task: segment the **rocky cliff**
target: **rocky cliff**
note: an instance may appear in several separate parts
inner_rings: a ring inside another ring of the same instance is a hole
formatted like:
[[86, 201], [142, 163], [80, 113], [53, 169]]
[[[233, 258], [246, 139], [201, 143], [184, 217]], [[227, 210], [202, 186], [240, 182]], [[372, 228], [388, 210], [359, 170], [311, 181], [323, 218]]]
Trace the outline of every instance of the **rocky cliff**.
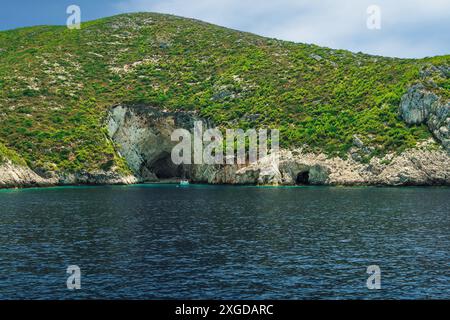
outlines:
[[413, 125], [426, 124], [434, 136], [443, 146], [448, 151], [450, 151], [450, 99], [447, 99], [434, 92], [437, 86], [436, 81], [444, 81], [448, 82], [450, 78], [450, 66], [439, 66], [429, 65], [421, 71], [421, 81], [411, 86], [401, 100], [400, 113], [406, 123]]
[[[415, 148], [399, 154], [391, 153], [381, 157], [374, 157], [366, 164], [350, 154], [348, 158], [330, 157], [322, 153], [312, 153], [301, 149], [289, 150], [281, 150], [277, 162], [273, 154], [252, 165], [203, 165], [175, 166], [170, 159], [170, 153], [175, 144], [169, 136], [176, 128], [192, 129], [194, 121], [201, 120], [195, 113], [161, 111], [152, 107], [138, 106], [124, 106], [120, 105], [111, 109], [108, 121], [109, 134], [118, 146], [120, 154], [126, 159], [138, 180], [142, 182], [185, 177], [196, 183], [227, 184], [292, 185], [304, 184], [325, 185], [450, 185], [450, 159], [447, 151], [432, 140], [426, 141]], [[359, 138], [355, 136], [353, 152], [360, 150], [364, 152], [366, 148]]]
[[[82, 172], [77, 174], [69, 173], [57, 173], [40, 175], [24, 165], [20, 165], [7, 161], [0, 165], [0, 187], [22, 187], [85, 184], [129, 184], [147, 182], [154, 182], [186, 178], [195, 183], [269, 185], [388, 185], [392, 186], [407, 185], [450, 185], [450, 157], [447, 149], [438, 145], [431, 139], [400, 154], [391, 153], [381, 157], [374, 157], [367, 163], [355, 154], [367, 152], [367, 148], [357, 136], [354, 137], [354, 146], [346, 159], [328, 156], [322, 153], [313, 153], [303, 149], [281, 150], [277, 160], [273, 154], [251, 165], [183, 165], [177, 166], [172, 163], [170, 155], [175, 143], [171, 141], [171, 133], [176, 129], [181, 128], [192, 130], [195, 121], [203, 120], [193, 112], [171, 112], [144, 105], [131, 106], [119, 105], [111, 109], [107, 119], [108, 133], [118, 149], [118, 154], [126, 160], [133, 175], [123, 175], [113, 170], [107, 171]], [[419, 98], [414, 106], [427, 104]], [[415, 110], [406, 113], [412, 118]], [[211, 128], [214, 124], [206, 122]]]

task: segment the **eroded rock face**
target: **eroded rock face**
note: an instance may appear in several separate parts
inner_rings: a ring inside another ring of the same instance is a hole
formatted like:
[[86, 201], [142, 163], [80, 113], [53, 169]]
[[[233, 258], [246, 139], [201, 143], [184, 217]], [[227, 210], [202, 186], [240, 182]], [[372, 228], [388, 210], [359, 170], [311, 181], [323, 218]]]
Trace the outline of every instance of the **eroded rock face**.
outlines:
[[411, 124], [418, 124], [425, 123], [428, 119], [431, 112], [435, 109], [435, 105], [439, 99], [435, 94], [427, 91], [423, 84], [416, 84], [410, 87], [408, 91], [402, 98], [400, 106], [401, 110], [401, 114], [406, 123]]
[[29, 168], [16, 165], [9, 162], [4, 162], [0, 167], [0, 188], [8, 188], [21, 186], [25, 186], [29, 187], [34, 186], [46, 185], [45, 179], [41, 177], [34, 172]]
[[[156, 181], [160, 179], [185, 177], [196, 183], [262, 185], [450, 185], [450, 157], [444, 149], [436, 147], [433, 141], [429, 141], [400, 155], [390, 154], [382, 158], [373, 158], [369, 163], [365, 164], [349, 155], [348, 159], [330, 158], [324, 154], [309, 153], [302, 150], [282, 150], [276, 155], [270, 155], [251, 165], [194, 165], [171, 168], [170, 159], [171, 150], [175, 144], [170, 138], [172, 131], [179, 128], [192, 130], [195, 121], [201, 120], [195, 114], [179, 112], [175, 113], [160, 111], [150, 107], [133, 107], [119, 106], [112, 109], [108, 124], [111, 137], [117, 144], [121, 154], [128, 162], [139, 181]], [[355, 136], [355, 145], [361, 142]], [[364, 144], [359, 147], [364, 149]], [[434, 144], [434, 149], [429, 147]]]
[[116, 172], [99, 170], [91, 172], [67, 173], [53, 173], [45, 177], [38, 174], [26, 166], [15, 165], [10, 162], [6, 162], [0, 165], [0, 188], [29, 187], [43, 187], [59, 185], [74, 185], [85, 184], [100, 185], [129, 184], [133, 184], [137, 182], [137, 180], [133, 175], [125, 176]]
[[[108, 129], [110, 137], [117, 145], [121, 156], [125, 158], [133, 172], [139, 181], [146, 182], [177, 178], [189, 178], [192, 182], [216, 184], [298, 184], [298, 175], [302, 173], [308, 176], [304, 184], [325, 184], [328, 176], [328, 169], [319, 165], [298, 163], [289, 159], [281, 159], [280, 165], [270, 156], [252, 165], [189, 165], [175, 166], [171, 160], [171, 152], [176, 143], [171, 141], [171, 135], [174, 130], [182, 128], [192, 132], [195, 120], [205, 122], [193, 113], [161, 111], [155, 108], [146, 106], [117, 106], [111, 109], [108, 121]], [[211, 123], [206, 123], [206, 127], [213, 127]]]
[[426, 124], [435, 137], [443, 146], [448, 151], [450, 151], [450, 102], [434, 93], [432, 89], [436, 86], [432, 77], [450, 78], [450, 67], [442, 66], [439, 67], [431, 66], [421, 71], [421, 74], [423, 83], [419, 83], [411, 86], [406, 94], [402, 98], [400, 106], [400, 114], [406, 123], [414, 125], [421, 124]]
[[134, 105], [136, 106], [116, 106], [111, 109], [108, 119], [108, 131], [111, 138], [117, 145], [121, 156], [125, 158], [128, 163], [130, 168], [140, 181], [157, 181], [161, 179], [167, 179], [185, 176], [189, 179], [191, 170], [190, 166], [177, 166], [171, 160], [171, 153], [173, 148], [178, 142], [171, 142], [171, 135], [174, 130], [181, 128], [191, 130], [194, 126], [194, 122], [200, 120], [194, 113], [184, 112], [170, 112], [147, 106]]

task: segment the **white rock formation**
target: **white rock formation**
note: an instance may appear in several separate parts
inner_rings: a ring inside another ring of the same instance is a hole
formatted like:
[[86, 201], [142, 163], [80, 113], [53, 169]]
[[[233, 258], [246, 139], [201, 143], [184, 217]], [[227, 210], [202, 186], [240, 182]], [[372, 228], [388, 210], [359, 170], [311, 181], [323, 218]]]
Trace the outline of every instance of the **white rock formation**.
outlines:
[[[171, 132], [177, 128], [193, 129], [193, 121], [198, 120], [194, 114], [162, 112], [152, 108], [119, 106], [112, 109], [109, 121], [110, 135], [118, 145], [121, 153], [129, 163], [139, 181], [154, 181], [161, 177], [161, 172], [178, 178], [183, 171], [191, 181], [200, 183], [221, 184], [293, 185], [298, 184], [335, 185], [450, 185], [450, 154], [430, 140], [399, 155], [389, 154], [381, 158], [374, 157], [367, 165], [349, 155], [348, 160], [337, 157], [331, 158], [324, 154], [309, 153], [302, 150], [281, 150], [277, 157], [272, 154], [252, 165], [194, 165], [181, 168], [170, 166], [170, 152], [174, 145], [170, 140]], [[356, 144], [361, 141], [355, 136]], [[363, 144], [359, 149], [366, 149]]]

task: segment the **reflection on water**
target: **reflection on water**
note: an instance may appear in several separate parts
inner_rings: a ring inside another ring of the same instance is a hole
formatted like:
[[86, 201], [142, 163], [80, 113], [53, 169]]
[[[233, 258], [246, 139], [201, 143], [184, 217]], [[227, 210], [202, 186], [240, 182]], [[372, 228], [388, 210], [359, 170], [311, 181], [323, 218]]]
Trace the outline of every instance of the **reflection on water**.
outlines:
[[[256, 299], [429, 298], [450, 298], [450, 188], [329, 188], [325, 187], [277, 188], [194, 186], [179, 188], [175, 186], [149, 186], [60, 188], [0, 192], [0, 298], [67, 299], [77, 298], [150, 299], [174, 298], [193, 299]], [[382, 290], [372, 291], [366, 287], [368, 265], [379, 265], [382, 271]], [[81, 269], [81, 290], [71, 291], [66, 288], [66, 270], [69, 265], [78, 265]]]

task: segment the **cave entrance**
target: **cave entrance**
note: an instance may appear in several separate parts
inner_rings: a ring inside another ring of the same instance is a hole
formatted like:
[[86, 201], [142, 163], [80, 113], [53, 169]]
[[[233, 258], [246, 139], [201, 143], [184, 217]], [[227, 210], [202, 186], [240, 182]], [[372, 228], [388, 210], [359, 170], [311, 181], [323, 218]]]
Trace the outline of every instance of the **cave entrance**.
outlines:
[[146, 168], [151, 172], [159, 179], [167, 179], [182, 178], [186, 178], [186, 174], [184, 166], [174, 164], [171, 158], [171, 154], [166, 152], [165, 152], [155, 161], [150, 165]]
[[299, 185], [308, 185], [310, 184], [309, 177], [309, 171], [299, 172], [296, 178], [296, 184]]

